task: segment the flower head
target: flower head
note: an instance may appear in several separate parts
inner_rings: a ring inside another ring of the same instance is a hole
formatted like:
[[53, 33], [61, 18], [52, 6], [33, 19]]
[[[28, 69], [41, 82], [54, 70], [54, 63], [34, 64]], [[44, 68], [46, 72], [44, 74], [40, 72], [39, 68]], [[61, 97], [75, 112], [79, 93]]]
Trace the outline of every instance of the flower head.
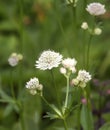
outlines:
[[87, 30], [88, 28], [88, 23], [87, 22], [83, 22], [81, 26], [82, 29]]
[[95, 2], [94, 3], [90, 3], [89, 6], [88, 4], [86, 10], [92, 15], [96, 16], [104, 14], [106, 12], [105, 5], [100, 4], [102, 3]]
[[99, 35], [103, 32], [102, 31], [101, 29], [97, 27], [97, 28], [94, 29], [94, 35]]
[[62, 58], [62, 54], [61, 56], [59, 53], [49, 50], [45, 51], [44, 51], [36, 62], [36, 66], [35, 64], [36, 68], [42, 69], [40, 70], [44, 70], [49, 69], [49, 70], [55, 67], [58, 67], [61, 62]]
[[26, 83], [26, 87], [32, 95], [36, 95], [34, 94], [41, 92], [43, 88], [43, 87], [40, 83], [39, 85], [39, 81], [38, 78], [31, 78], [30, 81], [29, 81]]
[[78, 75], [75, 79], [72, 79], [72, 84], [76, 86], [80, 86], [82, 88], [86, 87], [87, 81], [88, 83], [91, 79], [91, 75], [89, 74], [90, 73], [84, 70], [79, 70]]
[[91, 75], [89, 74], [90, 73], [84, 70], [79, 70], [77, 78], [79, 81], [86, 83], [91, 80]]
[[23, 59], [23, 56], [21, 54], [13, 53], [12, 53], [8, 59], [9, 64], [13, 67], [17, 65], [19, 61]]
[[73, 73], [76, 72], [75, 65], [76, 67], [77, 61], [73, 58], [67, 58], [63, 60], [62, 63], [63, 67], [72, 71]]

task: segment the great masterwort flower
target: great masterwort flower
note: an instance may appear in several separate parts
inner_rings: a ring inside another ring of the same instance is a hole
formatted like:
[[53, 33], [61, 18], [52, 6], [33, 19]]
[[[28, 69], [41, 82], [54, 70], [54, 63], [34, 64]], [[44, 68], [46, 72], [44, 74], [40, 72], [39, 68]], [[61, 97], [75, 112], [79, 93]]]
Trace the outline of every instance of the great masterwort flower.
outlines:
[[36, 77], [32, 78], [31, 77], [30, 82], [29, 80], [26, 84], [26, 87], [32, 95], [35, 95], [37, 93], [41, 93], [41, 92], [43, 88], [43, 87], [40, 83], [39, 85], [39, 81], [38, 78], [34, 78]]
[[78, 75], [75, 79], [72, 80], [72, 84], [77, 85], [83, 88], [86, 87], [87, 81], [88, 83], [91, 79], [91, 75], [89, 74], [90, 73], [85, 70], [79, 70]]
[[91, 75], [89, 74], [90, 73], [84, 70], [79, 70], [77, 78], [79, 81], [87, 83], [87, 82], [91, 80]]
[[9, 64], [13, 67], [17, 65], [19, 61], [23, 59], [23, 56], [21, 54], [13, 53], [12, 53], [8, 59]]
[[[67, 58], [63, 60], [62, 59], [62, 64], [64, 69], [66, 69], [70, 71], [72, 71], [72, 73], [75, 73], [76, 72], [76, 68], [75, 67], [77, 63], [78, 62], [74, 59], [76, 58]], [[61, 69], [60, 72], [62, 73]]]
[[50, 70], [55, 67], [58, 67], [61, 62], [63, 56], [56, 52], [50, 50], [44, 51], [36, 62], [36, 66], [35, 64], [36, 68], [42, 69], [40, 70], [45, 70], [49, 69]]
[[93, 2], [95, 3], [91, 3], [88, 5], [87, 6], [86, 10], [92, 15], [96, 16], [101, 15], [102, 15], [106, 12], [105, 5], [102, 4], [97, 2]]

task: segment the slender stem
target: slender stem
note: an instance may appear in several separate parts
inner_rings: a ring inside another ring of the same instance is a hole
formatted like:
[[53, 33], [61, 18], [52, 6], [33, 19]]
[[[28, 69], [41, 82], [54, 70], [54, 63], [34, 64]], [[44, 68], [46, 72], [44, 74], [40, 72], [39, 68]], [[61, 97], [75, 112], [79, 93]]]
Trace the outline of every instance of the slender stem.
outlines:
[[76, 31], [77, 33], [77, 26], [76, 13], [76, 7], [75, 7], [72, 5], [73, 18], [73, 22], [74, 32], [76, 33], [73, 33], [77, 35]]
[[[68, 42], [67, 36], [64, 29], [60, 16], [60, 13], [56, 10], [58, 10], [58, 6], [55, 6], [55, 13], [56, 19], [58, 23], [60, 29], [64, 40], [65, 48], [68, 50], [66, 50], [69, 55], [71, 56], [73, 54], [71, 54]], [[58, 5], [57, 2], [57, 0], [56, 1], [56, 5]]]
[[43, 95], [41, 97], [44, 102], [52, 109], [53, 109], [46, 99], [45, 99]]
[[25, 128], [24, 119], [24, 115], [22, 111], [20, 114], [20, 119], [22, 130], [27, 130]]
[[65, 129], [66, 130], [68, 130], [68, 128], [65, 118], [63, 121]]
[[24, 109], [23, 102], [16, 100], [15, 102], [19, 109], [19, 113], [20, 117], [21, 128], [22, 130], [26, 130], [25, 122], [24, 117]]
[[60, 104], [60, 100], [59, 96], [55, 82], [55, 79], [54, 74], [52, 69], [51, 72], [51, 73], [53, 84], [54, 87], [56, 92], [57, 100], [59, 107], [62, 106]]
[[13, 83], [13, 69], [10, 73], [10, 78], [11, 76], [10, 81], [11, 93], [14, 100], [15, 100], [15, 95]]
[[41, 97], [44, 102], [56, 113], [57, 113], [58, 116], [61, 117], [60, 113], [59, 113], [56, 111], [55, 110], [44, 97], [43, 94]]
[[25, 125], [24, 118], [24, 114], [23, 109], [21, 109], [20, 114], [20, 119], [22, 130], [26, 130]]
[[23, 10], [24, 0], [19, 0], [19, 4], [20, 14], [20, 32], [21, 38], [20, 36], [21, 47], [21, 51], [23, 54], [23, 47], [24, 49], [23, 40], [24, 33], [23, 22]]
[[[77, 110], [77, 122], [78, 130], [82, 129], [81, 128], [80, 123], [80, 113], [81, 115], [80, 105]], [[77, 93], [78, 97], [77, 95], [78, 101], [79, 104], [81, 101], [80, 102], [81, 98], [81, 93], [80, 89], [77, 88]]]
[[[84, 95], [87, 101], [87, 105], [89, 109], [91, 109], [91, 105], [89, 97], [89, 94], [86, 89], [82, 90], [84, 91]], [[89, 89], [89, 86], [88, 87]]]
[[87, 67], [86, 65], [88, 71], [89, 69], [89, 65], [90, 53], [91, 42], [93, 35], [90, 35], [89, 42], [88, 40], [87, 52]]
[[69, 91], [69, 76], [67, 76], [67, 85], [66, 94], [65, 103], [65, 107], [66, 109], [68, 105], [68, 101]]
[[86, 43], [85, 36], [86, 34], [84, 29], [83, 34], [83, 38], [82, 36], [83, 44], [83, 66], [85, 69], [86, 59]]

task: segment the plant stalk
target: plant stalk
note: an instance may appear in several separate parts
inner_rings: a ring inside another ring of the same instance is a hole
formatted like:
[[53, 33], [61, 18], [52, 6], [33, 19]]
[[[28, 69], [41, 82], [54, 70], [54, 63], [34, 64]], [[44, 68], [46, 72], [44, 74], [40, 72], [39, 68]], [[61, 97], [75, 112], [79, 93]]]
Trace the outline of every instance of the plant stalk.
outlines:
[[68, 105], [68, 101], [69, 91], [69, 76], [65, 77], [67, 78], [67, 85], [66, 94], [65, 103], [64, 107], [65, 106], [66, 109]]

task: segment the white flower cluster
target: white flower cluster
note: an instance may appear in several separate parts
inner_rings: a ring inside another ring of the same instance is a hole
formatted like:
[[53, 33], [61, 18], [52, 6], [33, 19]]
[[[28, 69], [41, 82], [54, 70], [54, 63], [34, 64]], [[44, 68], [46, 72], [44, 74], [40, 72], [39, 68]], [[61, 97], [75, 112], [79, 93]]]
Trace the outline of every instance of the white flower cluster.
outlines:
[[102, 3], [95, 2], [94, 3], [90, 3], [89, 6], [88, 4], [86, 10], [92, 15], [96, 16], [101, 15], [102, 15], [106, 12], [105, 5], [100, 4]]
[[91, 75], [89, 74], [90, 73], [85, 70], [79, 70], [78, 75], [75, 79], [72, 80], [72, 83], [75, 85], [77, 85], [83, 88], [86, 87], [87, 81], [88, 83], [91, 79]]
[[35, 64], [36, 68], [42, 69], [40, 70], [45, 70], [49, 69], [50, 70], [55, 67], [58, 67], [61, 62], [62, 58], [62, 54], [61, 56], [60, 54], [50, 50], [46, 50], [48, 51], [44, 51], [39, 58], [37, 62], [36, 60], [36, 66]]
[[9, 64], [13, 67], [17, 65], [19, 61], [23, 59], [23, 56], [21, 54], [13, 53], [12, 53], [8, 59]]
[[72, 71], [70, 72], [74, 73], [76, 72], [76, 68], [75, 67], [77, 63], [78, 62], [74, 59], [76, 58], [67, 58], [63, 60], [62, 61], [62, 66], [64, 66], [60, 68], [60, 71], [62, 74], [66, 74], [68, 71]]
[[43, 88], [43, 87], [40, 83], [39, 85], [39, 81], [38, 78], [31, 78], [30, 81], [29, 80], [26, 84], [26, 87], [32, 95], [35, 95], [37, 93], [41, 93]]

